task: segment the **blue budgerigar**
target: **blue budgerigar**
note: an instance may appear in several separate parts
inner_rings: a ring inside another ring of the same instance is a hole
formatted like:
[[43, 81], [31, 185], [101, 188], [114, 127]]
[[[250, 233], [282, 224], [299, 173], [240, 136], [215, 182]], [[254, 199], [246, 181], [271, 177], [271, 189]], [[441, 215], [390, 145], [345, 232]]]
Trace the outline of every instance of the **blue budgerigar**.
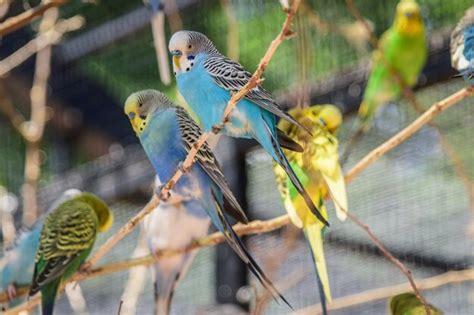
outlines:
[[39, 218], [37, 222], [33, 226], [25, 228], [21, 231], [12, 247], [7, 249], [1, 263], [2, 267], [0, 274], [0, 291], [8, 291], [9, 296], [12, 300], [11, 307], [21, 300], [15, 299], [17, 286], [27, 286], [31, 284], [34, 268], [36, 251], [38, 247], [41, 231], [46, 215], [63, 202], [80, 194], [82, 191], [75, 189], [69, 189], [62, 194], [49, 208], [45, 214]]
[[[251, 79], [251, 74], [238, 63], [222, 55], [205, 35], [195, 31], [179, 31], [171, 37], [168, 48], [173, 56], [173, 66], [179, 91], [193, 111], [198, 117], [205, 131], [210, 131], [214, 125], [222, 122], [224, 110], [233, 93], [241, 89]], [[229, 136], [240, 138], [252, 138], [259, 142], [262, 146], [285, 171], [300, 195], [301, 194], [310, 210], [323, 222], [328, 226], [328, 223], [314, 203], [295, 174], [282, 150], [282, 147], [295, 151], [302, 152], [302, 147], [276, 127], [276, 116], [302, 128], [306, 129], [287, 113], [282, 110], [269, 93], [259, 86], [251, 90], [238, 104], [231, 115], [229, 121], [222, 131]]]
[[451, 38], [451, 56], [452, 66], [459, 71], [466, 81], [472, 85], [474, 85], [474, 6], [469, 8], [452, 33]]
[[[174, 104], [160, 92], [153, 90], [144, 90], [132, 94], [126, 101], [124, 110], [161, 182], [166, 183], [172, 177], [202, 133], [201, 130], [184, 109]], [[200, 149], [195, 157], [196, 162], [189, 172], [178, 181], [172, 191], [183, 199], [182, 203], [188, 213], [197, 216], [207, 213], [215, 227], [224, 234], [228, 243], [232, 248], [246, 264], [251, 271], [265, 287], [288, 304], [285, 298], [279, 293], [247, 250], [241, 240], [233, 229], [227, 217], [227, 213], [242, 223], [248, 223], [247, 218], [231, 191], [220, 169], [213, 153], [206, 142]], [[180, 227], [176, 227], [178, 234]]]
[[[210, 225], [210, 220], [203, 208], [196, 208], [196, 212], [190, 212], [182, 201], [182, 197], [172, 193], [168, 202], [161, 202], [157, 208], [145, 218], [142, 224], [142, 232], [149, 250], [153, 254], [161, 250], [169, 249], [180, 250], [184, 249], [188, 246], [195, 240], [206, 236]], [[191, 264], [198, 251], [197, 249], [168, 257], [161, 257], [155, 261], [151, 268], [153, 274], [155, 295], [155, 315], [168, 315], [173, 294], [177, 284], [184, 276], [187, 270]], [[179, 233], [177, 233], [176, 227], [179, 227]]]

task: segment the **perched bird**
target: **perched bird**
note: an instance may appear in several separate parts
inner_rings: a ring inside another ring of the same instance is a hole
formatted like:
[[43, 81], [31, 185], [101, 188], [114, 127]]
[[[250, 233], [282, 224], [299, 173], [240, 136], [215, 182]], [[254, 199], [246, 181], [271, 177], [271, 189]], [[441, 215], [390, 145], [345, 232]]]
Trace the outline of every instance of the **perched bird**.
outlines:
[[426, 62], [428, 51], [424, 23], [420, 8], [415, 0], [401, 0], [397, 6], [393, 24], [382, 36], [378, 44], [378, 48], [373, 52], [371, 70], [359, 109], [355, 132], [346, 147], [340, 163], [344, 164], [352, 147], [361, 136], [371, 128], [373, 119], [381, 106], [389, 102], [398, 100], [403, 94], [402, 86], [413, 87], [416, 83], [419, 76]]
[[[224, 110], [233, 92], [240, 90], [251, 78], [251, 74], [238, 63], [229, 59], [221, 54], [210, 40], [203, 34], [191, 31], [179, 31], [171, 37], [168, 48], [173, 56], [173, 67], [177, 82], [178, 89], [192, 110], [198, 117], [205, 131], [211, 131], [214, 125], [222, 122]], [[304, 128], [288, 114], [282, 110], [269, 93], [261, 87], [256, 87], [249, 92], [233, 111], [224, 127], [223, 131], [226, 135], [239, 138], [254, 138], [287, 173], [297, 190], [303, 197], [308, 207], [323, 223], [328, 224], [315, 205], [290, 166], [288, 161], [283, 152], [281, 147], [301, 152], [301, 146], [288, 137], [276, 127], [276, 116], [300, 127]]]
[[[173, 175], [176, 169], [181, 167], [187, 155], [202, 133], [201, 129], [190, 117], [184, 109], [174, 104], [163, 94], [154, 90], [145, 90], [134, 93], [126, 100], [124, 109], [126, 114], [161, 182], [166, 183]], [[285, 298], [279, 293], [247, 250], [229, 222], [225, 212], [241, 222], [248, 223], [247, 218], [231, 191], [218, 165], [215, 156], [206, 142], [198, 152], [195, 158], [196, 164], [174, 185], [173, 192], [182, 198], [182, 204], [189, 214], [197, 216], [206, 211], [215, 227], [224, 234], [228, 243], [262, 284], [275, 295], [277, 295], [289, 305]]]
[[[389, 311], [391, 315], [423, 315], [427, 313], [424, 306], [418, 299], [414, 293], [404, 293], [395, 296], [390, 299], [389, 304]], [[432, 305], [429, 305], [431, 315], [441, 315], [444, 313]]]
[[62, 203], [47, 216], [41, 231], [39, 246], [36, 253], [34, 272], [29, 297], [41, 291], [42, 307], [42, 315], [48, 315], [53, 314], [54, 305], [57, 292], [61, 282], [72, 276], [80, 267], [92, 250], [96, 237], [97, 232], [105, 232], [111, 227], [113, 220], [112, 213], [106, 204], [96, 196], [90, 193], [82, 193]]
[[455, 28], [451, 35], [451, 58], [452, 66], [459, 71], [464, 78], [469, 84], [474, 85], [474, 6], [471, 6], [466, 12]]
[[[185, 248], [195, 240], [203, 237], [207, 235], [210, 223], [210, 220], [203, 208], [196, 208], [196, 212], [190, 212], [183, 201], [181, 196], [177, 196], [173, 192], [167, 202], [161, 202], [157, 208], [145, 218], [142, 224], [142, 232], [149, 250], [153, 254], [157, 253], [159, 250], [170, 249], [180, 250]], [[198, 250], [191, 251], [169, 257], [161, 257], [155, 261], [151, 268], [153, 274], [155, 295], [155, 314], [160, 315], [165, 315], [169, 314], [171, 300], [177, 284], [184, 276], [187, 270], [191, 264]], [[178, 234], [175, 227], [179, 227], [179, 232]]]
[[[332, 197], [335, 205], [337, 216], [340, 220], [346, 220], [348, 205], [344, 179], [338, 160], [338, 141], [335, 136], [335, 132], [342, 122], [342, 116], [338, 108], [333, 105], [319, 105], [301, 109], [293, 109], [289, 111], [292, 116], [312, 132], [311, 136], [285, 121], [280, 121], [278, 127], [304, 146], [305, 150], [303, 153], [293, 152], [286, 153], [291, 165], [305, 188], [311, 195], [315, 203], [327, 219], [327, 214], [324, 199], [328, 194]], [[281, 167], [275, 164], [274, 169], [279, 190], [282, 196], [284, 204], [293, 224], [303, 230], [309, 242], [315, 264], [323, 311], [326, 315], [326, 301], [331, 303], [331, 296], [328, 277], [323, 248], [323, 234], [325, 227], [305, 206], [304, 202]]]
[[375, 114], [379, 108], [387, 102], [397, 100], [402, 94], [403, 90], [399, 83], [394, 79], [394, 75], [398, 75], [402, 82], [409, 87], [414, 86], [426, 62], [428, 50], [427, 47], [425, 29], [420, 7], [415, 0], [401, 0], [397, 6], [393, 24], [382, 36], [379, 42], [379, 47], [373, 54], [372, 67], [358, 115], [363, 125], [365, 131], [368, 129]]
[[[5, 255], [2, 259], [1, 265], [3, 266], [0, 272], [0, 291], [7, 290], [10, 299], [16, 299], [16, 286], [30, 286], [34, 269], [35, 254], [39, 243], [41, 230], [43, 226], [44, 218], [48, 214], [61, 203], [74, 197], [81, 193], [78, 189], [69, 189], [63, 193], [61, 197], [52, 204], [43, 217], [42, 215], [33, 226], [24, 228], [20, 233], [15, 241], [14, 245], [6, 250]], [[11, 306], [15, 305], [18, 301], [14, 300]]]

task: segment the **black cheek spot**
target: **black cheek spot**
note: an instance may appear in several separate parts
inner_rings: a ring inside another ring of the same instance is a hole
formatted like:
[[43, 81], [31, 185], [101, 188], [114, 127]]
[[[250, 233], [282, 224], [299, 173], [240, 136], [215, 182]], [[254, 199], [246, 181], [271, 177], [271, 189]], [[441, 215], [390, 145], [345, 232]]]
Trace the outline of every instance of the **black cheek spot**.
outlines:
[[190, 67], [194, 66], [194, 63], [189, 64], [192, 66]]
[[148, 117], [145, 115], [140, 115], [139, 117], [143, 120], [144, 120]]
[[187, 66], [186, 71], [189, 71], [191, 69], [188, 67]]
[[174, 72], [174, 76], [175, 75], [178, 73]]
[[143, 129], [144, 128], [140, 127], [140, 131], [143, 131]]

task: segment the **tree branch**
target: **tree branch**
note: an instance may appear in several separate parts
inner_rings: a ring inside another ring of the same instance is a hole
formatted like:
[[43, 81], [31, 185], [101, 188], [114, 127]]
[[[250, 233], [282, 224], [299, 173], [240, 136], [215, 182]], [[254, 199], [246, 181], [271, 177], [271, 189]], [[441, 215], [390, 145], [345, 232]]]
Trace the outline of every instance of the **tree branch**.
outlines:
[[7, 20], [0, 24], [0, 36], [4, 36], [24, 26], [32, 21], [33, 19], [42, 15], [49, 9], [51, 8], [60, 6], [66, 3], [66, 0], [48, 0], [50, 1], [45, 1], [37, 6], [26, 11], [14, 17], [8, 18]]
[[[337, 310], [372, 302], [391, 298], [393, 296], [404, 293], [410, 290], [410, 285], [406, 283], [370, 290], [355, 294], [334, 299], [332, 304], [327, 308], [330, 310]], [[420, 290], [431, 290], [443, 286], [453, 284], [457, 284], [465, 282], [474, 281], [474, 269], [465, 269], [467, 270], [455, 271], [450, 271], [442, 274], [427, 278], [419, 279], [416, 281]], [[319, 303], [296, 311], [293, 315], [313, 315], [322, 314], [321, 304]]]

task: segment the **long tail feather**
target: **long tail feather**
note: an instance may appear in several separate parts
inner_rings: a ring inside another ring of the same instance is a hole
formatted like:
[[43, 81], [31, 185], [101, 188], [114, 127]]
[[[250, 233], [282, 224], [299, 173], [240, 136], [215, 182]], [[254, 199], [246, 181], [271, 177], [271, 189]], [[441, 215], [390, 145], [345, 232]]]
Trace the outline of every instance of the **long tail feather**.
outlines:
[[332, 299], [330, 291], [329, 282], [326, 263], [324, 255], [323, 243], [321, 227], [317, 224], [306, 224], [304, 229], [305, 235], [309, 242], [310, 248], [311, 246], [312, 257], [315, 264], [316, 273], [321, 286], [320, 288], [321, 302], [323, 309], [326, 309], [326, 301], [330, 304], [332, 303]]
[[42, 312], [42, 315], [52, 315], [53, 313], [55, 302], [56, 297], [58, 288], [61, 281], [61, 278], [59, 278], [54, 281], [48, 284], [41, 289]]
[[266, 289], [271, 292], [276, 301], [278, 297], [286, 304], [292, 309], [294, 308], [291, 305], [287, 300], [277, 289], [269, 278], [265, 274], [261, 268], [255, 260], [248, 251], [239, 236], [236, 234], [224, 213], [222, 208], [219, 203], [214, 192], [212, 191], [215, 200], [215, 204], [218, 210], [218, 217], [220, 222], [217, 226], [221, 231], [224, 235], [228, 243], [231, 247], [239, 256], [242, 259], [249, 269]]

